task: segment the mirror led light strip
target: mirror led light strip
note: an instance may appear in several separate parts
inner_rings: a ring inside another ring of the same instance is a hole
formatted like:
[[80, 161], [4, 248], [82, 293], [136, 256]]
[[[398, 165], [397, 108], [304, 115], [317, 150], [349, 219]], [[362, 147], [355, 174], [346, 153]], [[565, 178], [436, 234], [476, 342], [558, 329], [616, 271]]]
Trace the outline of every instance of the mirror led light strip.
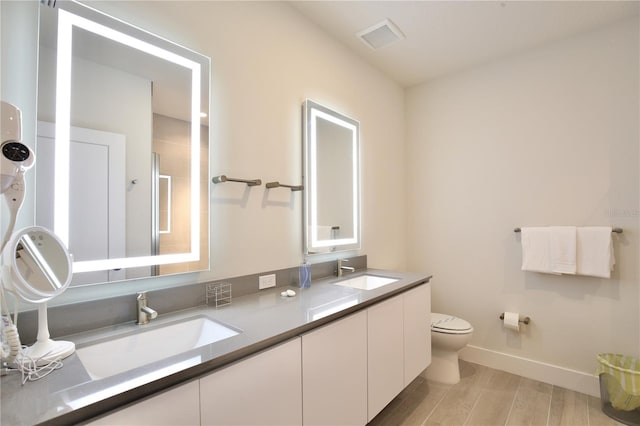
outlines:
[[317, 158], [317, 120], [320, 119], [326, 120], [351, 131], [352, 135], [351, 143], [353, 164], [352, 166], [353, 174], [352, 180], [354, 199], [352, 223], [353, 223], [354, 234], [353, 238], [322, 240], [318, 239], [319, 227], [317, 218], [318, 194], [317, 184], [318, 180], [317, 171], [317, 161], [311, 161], [310, 164], [311, 185], [310, 189], [311, 205], [310, 213], [311, 221], [311, 243], [312, 247], [331, 247], [337, 245], [350, 244], [354, 244], [358, 242], [358, 215], [359, 217], [357, 197], [359, 184], [358, 181], [358, 142], [357, 144], [358, 131], [357, 127], [353, 124], [315, 108], [311, 108], [310, 148], [311, 154], [314, 158]]
[[191, 98], [191, 123], [198, 123], [191, 126], [191, 252], [176, 254], [74, 262], [73, 267], [74, 272], [84, 272], [133, 267], [167, 264], [199, 260], [200, 222], [200, 113], [201, 67], [198, 63], [166, 50], [130, 36], [64, 10], [58, 9], [57, 67], [56, 88], [56, 107], [54, 193], [55, 200], [54, 213], [54, 231], [68, 247], [69, 237], [69, 168], [72, 53], [72, 32], [74, 26], [160, 58], [191, 70], [192, 77]]

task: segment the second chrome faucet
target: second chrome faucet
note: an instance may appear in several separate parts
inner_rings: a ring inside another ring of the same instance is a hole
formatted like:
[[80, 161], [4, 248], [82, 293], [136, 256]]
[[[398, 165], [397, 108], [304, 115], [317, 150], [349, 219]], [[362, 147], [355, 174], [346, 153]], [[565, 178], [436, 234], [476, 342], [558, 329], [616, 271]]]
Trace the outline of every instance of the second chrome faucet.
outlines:
[[149, 323], [150, 319], [154, 319], [157, 317], [158, 313], [147, 305], [147, 292], [138, 292], [136, 300], [137, 302], [137, 320], [136, 324], [141, 325]]
[[347, 259], [338, 259], [337, 263], [337, 267], [336, 274], [338, 277], [342, 276], [344, 271], [355, 272], [355, 267], [343, 266], [344, 261], [345, 262], [349, 262], [349, 260]]

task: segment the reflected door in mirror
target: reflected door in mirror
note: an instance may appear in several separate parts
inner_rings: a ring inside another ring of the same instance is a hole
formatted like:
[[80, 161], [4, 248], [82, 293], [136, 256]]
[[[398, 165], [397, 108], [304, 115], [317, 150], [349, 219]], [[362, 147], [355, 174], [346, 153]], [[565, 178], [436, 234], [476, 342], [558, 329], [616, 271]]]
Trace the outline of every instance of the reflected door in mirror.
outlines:
[[[75, 226], [70, 227], [69, 240], [69, 251], [74, 255], [74, 261], [86, 261], [99, 259], [125, 257], [125, 145], [125, 135], [73, 127], [70, 134], [70, 171], [69, 200], [73, 208], [69, 210], [70, 220]], [[39, 207], [36, 211], [37, 224], [53, 230], [54, 192], [54, 163], [46, 160], [54, 157], [54, 123], [39, 122], [37, 131], [38, 139], [38, 154], [42, 157], [37, 165], [36, 184], [36, 196]], [[71, 285], [78, 285], [121, 280], [126, 278], [124, 269], [75, 273]]]

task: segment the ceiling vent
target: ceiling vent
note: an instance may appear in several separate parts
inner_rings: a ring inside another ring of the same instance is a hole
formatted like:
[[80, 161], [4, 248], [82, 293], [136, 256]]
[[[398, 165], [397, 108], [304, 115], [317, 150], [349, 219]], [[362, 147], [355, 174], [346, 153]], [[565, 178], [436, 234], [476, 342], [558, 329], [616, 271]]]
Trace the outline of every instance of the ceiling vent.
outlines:
[[394, 42], [405, 38], [405, 36], [399, 28], [389, 19], [384, 20], [357, 33], [356, 36], [360, 39], [369, 47], [374, 50], [376, 50], [386, 46]]

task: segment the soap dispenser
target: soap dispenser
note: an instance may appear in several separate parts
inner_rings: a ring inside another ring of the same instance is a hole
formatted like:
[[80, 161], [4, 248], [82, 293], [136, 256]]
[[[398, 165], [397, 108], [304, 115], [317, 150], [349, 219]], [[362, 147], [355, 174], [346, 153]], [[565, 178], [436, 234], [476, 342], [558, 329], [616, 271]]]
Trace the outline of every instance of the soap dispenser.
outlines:
[[308, 261], [306, 255], [303, 261], [299, 268], [299, 288], [309, 288], [311, 285], [311, 266]]

